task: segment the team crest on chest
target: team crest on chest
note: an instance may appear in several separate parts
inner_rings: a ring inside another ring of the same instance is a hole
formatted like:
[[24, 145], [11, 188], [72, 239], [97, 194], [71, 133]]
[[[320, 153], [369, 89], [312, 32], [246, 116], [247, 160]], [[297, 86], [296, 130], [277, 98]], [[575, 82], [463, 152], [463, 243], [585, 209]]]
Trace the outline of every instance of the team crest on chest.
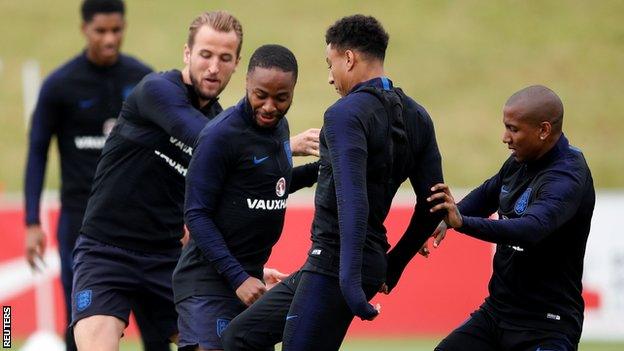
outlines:
[[276, 194], [279, 198], [280, 197], [284, 196], [286, 189], [286, 182], [284, 177], [283, 177], [279, 179], [276, 184]]
[[514, 210], [516, 214], [520, 215], [525, 212], [525, 211], [528, 206], [530, 196], [532, 191], [532, 187], [528, 187], [516, 202], [515, 207], [514, 205]]

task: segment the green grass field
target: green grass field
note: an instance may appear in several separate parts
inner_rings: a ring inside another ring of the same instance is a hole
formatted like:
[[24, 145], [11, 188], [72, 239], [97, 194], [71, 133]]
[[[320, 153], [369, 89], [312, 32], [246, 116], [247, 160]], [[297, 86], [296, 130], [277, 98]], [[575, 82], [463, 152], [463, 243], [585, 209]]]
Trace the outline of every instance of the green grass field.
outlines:
[[[440, 339], [416, 338], [397, 338], [379, 339], [360, 338], [356, 339], [351, 339], [346, 341], [340, 349], [344, 351], [384, 351], [388, 350], [399, 351], [431, 351], [438, 343]], [[579, 346], [579, 351], [620, 351], [624, 349], [624, 343], [592, 342], [582, 342]], [[138, 351], [142, 350], [141, 346], [136, 340], [123, 340], [120, 351]], [[22, 344], [21, 342], [13, 342], [13, 349], [19, 350]], [[278, 345], [277, 350], [281, 350]]]
[[[511, 93], [529, 84], [542, 83], [560, 93], [566, 107], [565, 130], [573, 143], [583, 149], [592, 169], [597, 187], [603, 188], [624, 187], [624, 162], [620, 162], [624, 149], [624, 138], [618, 136], [624, 124], [624, 101], [620, 93], [624, 78], [624, 2], [609, 0], [591, 2], [579, 0], [562, 1], [480, 1], [398, 0], [391, 3], [367, 0], [359, 1], [198, 1], [128, 0], [128, 29], [123, 51], [138, 56], [158, 70], [181, 67], [182, 47], [189, 21], [203, 10], [224, 8], [235, 14], [243, 22], [245, 32], [241, 63], [221, 101], [227, 107], [242, 97], [247, 60], [254, 48], [265, 43], [280, 43], [292, 49], [300, 62], [300, 77], [289, 118], [294, 132], [321, 125], [323, 112], [337, 97], [327, 83], [327, 70], [324, 61], [324, 31], [335, 19], [347, 14], [362, 13], [375, 15], [383, 22], [391, 37], [386, 66], [388, 75], [428, 109], [435, 121], [447, 180], [451, 185], [466, 187], [476, 185], [497, 170], [507, 154], [506, 147], [499, 141], [502, 133], [501, 107]], [[23, 117], [20, 69], [26, 59], [37, 59], [45, 75], [81, 49], [83, 41], [79, 32], [78, 1], [73, 1], [5, 0], [0, 2], [0, 58], [3, 67], [0, 72], [0, 165], [0, 180], [7, 191], [21, 190], [26, 138]], [[47, 183], [49, 188], [59, 187], [55, 158]]]

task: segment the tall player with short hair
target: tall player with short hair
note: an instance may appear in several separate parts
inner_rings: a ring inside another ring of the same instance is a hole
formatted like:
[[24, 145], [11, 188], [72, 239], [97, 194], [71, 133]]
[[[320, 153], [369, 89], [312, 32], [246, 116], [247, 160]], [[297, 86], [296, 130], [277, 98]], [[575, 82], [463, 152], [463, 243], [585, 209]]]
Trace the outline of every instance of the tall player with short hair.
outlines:
[[[283, 350], [338, 350], [354, 315], [370, 321], [380, 312], [368, 302], [376, 292], [394, 288], [405, 266], [431, 234], [442, 216], [428, 212], [431, 205], [424, 200], [430, 195], [430, 188], [442, 179], [441, 162], [432, 121], [425, 109], [403, 93], [385, 76], [384, 61], [389, 36], [375, 18], [355, 14], [338, 20], [326, 32], [326, 58], [329, 68], [329, 81], [342, 97], [326, 111], [320, 140], [321, 150], [320, 167], [315, 198], [315, 212], [312, 227], [312, 246], [302, 269], [275, 287], [229, 324], [223, 339], [226, 350], [259, 350], [277, 343], [283, 337]], [[409, 178], [418, 199], [410, 224], [397, 246], [389, 253], [384, 221], [390, 209], [391, 202], [400, 185]]]
[[[180, 253], [183, 223], [184, 182], [193, 148], [203, 127], [222, 110], [217, 97], [228, 83], [239, 61], [243, 36], [242, 27], [236, 18], [224, 11], [203, 13], [191, 23], [187, 42], [184, 48], [184, 67], [182, 71], [175, 70], [147, 75], [136, 87], [124, 104], [117, 123], [106, 142], [96, 173], [84, 220], [74, 253], [75, 271], [73, 286], [72, 323], [78, 347], [82, 350], [117, 350], [133, 303], [140, 303], [153, 313], [150, 319], [163, 339], [175, 337], [177, 330], [171, 283], [171, 277]], [[293, 152], [303, 154], [308, 145], [299, 139], [293, 143]]]
[[[80, 229], [97, 163], [106, 138], [114, 124], [123, 102], [133, 88], [151, 69], [143, 63], [132, 57], [120, 53], [125, 27], [125, 6], [121, 0], [84, 0], [81, 6], [82, 32], [86, 40], [86, 49], [49, 75], [42, 86], [30, 126], [28, 157], [25, 173], [26, 231], [26, 256], [33, 269], [37, 269], [37, 261], [42, 259], [46, 247], [45, 234], [41, 226], [39, 210], [50, 142], [53, 135], [57, 139], [61, 168], [61, 208], [57, 231], [57, 237], [61, 266], [61, 280], [65, 297], [67, 325], [71, 319], [71, 290], [73, 273], [72, 268], [72, 252]], [[157, 336], [146, 327], [141, 309], [136, 309], [137, 322], [142, 333], [145, 349], [151, 351], [169, 349], [166, 343], [156, 340]], [[69, 328], [65, 338], [68, 351], [77, 349]]]

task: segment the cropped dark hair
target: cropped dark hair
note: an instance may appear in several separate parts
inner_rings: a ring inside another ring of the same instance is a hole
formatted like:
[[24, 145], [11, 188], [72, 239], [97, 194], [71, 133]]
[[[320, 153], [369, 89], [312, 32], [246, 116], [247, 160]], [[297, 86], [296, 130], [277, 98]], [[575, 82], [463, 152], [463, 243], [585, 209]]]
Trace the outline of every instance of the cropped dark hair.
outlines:
[[388, 34], [378, 20], [371, 16], [366, 16], [359, 14], [341, 18], [328, 28], [325, 36], [326, 44], [331, 44], [332, 48], [342, 51], [347, 50], [356, 50], [377, 59], [384, 60], [389, 38]]
[[125, 6], [122, 0], [84, 0], [81, 7], [81, 14], [83, 22], [90, 22], [96, 14], [103, 13], [109, 14], [112, 13], [120, 13], [123, 17], [125, 13]]
[[283, 46], [275, 44], [268, 44], [260, 47], [255, 50], [250, 59], [247, 72], [250, 73], [257, 67], [264, 68], [276, 68], [284, 72], [292, 72], [296, 81], [298, 74], [298, 66], [297, 61], [293, 53], [287, 48]]

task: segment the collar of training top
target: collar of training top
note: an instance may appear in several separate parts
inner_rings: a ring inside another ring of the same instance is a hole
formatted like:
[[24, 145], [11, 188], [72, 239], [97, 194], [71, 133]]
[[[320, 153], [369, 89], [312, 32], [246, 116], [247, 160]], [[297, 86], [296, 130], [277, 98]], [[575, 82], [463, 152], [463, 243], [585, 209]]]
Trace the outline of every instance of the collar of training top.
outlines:
[[100, 65], [98, 65], [88, 59], [86, 50], [85, 48], [82, 52], [81, 56], [85, 62], [86, 62], [89, 67], [97, 72], [105, 73], [118, 67], [119, 66], [122, 59], [122, 55], [121, 52], [119, 53], [116, 61], [111, 65], [104, 66]]
[[556, 159], [562, 156], [569, 147], [569, 142], [563, 133], [562, 133], [555, 145], [547, 152], [543, 156], [538, 159], [533, 161], [527, 162], [527, 167], [530, 169], [538, 169]]
[[367, 81], [361, 82], [357, 84], [353, 87], [349, 93], [350, 94], [364, 87], [370, 86], [381, 89], [386, 90], [388, 90], [393, 89], [393, 85], [392, 81], [388, 78], [384, 76], [385, 77], [378, 77], [371, 79]]

